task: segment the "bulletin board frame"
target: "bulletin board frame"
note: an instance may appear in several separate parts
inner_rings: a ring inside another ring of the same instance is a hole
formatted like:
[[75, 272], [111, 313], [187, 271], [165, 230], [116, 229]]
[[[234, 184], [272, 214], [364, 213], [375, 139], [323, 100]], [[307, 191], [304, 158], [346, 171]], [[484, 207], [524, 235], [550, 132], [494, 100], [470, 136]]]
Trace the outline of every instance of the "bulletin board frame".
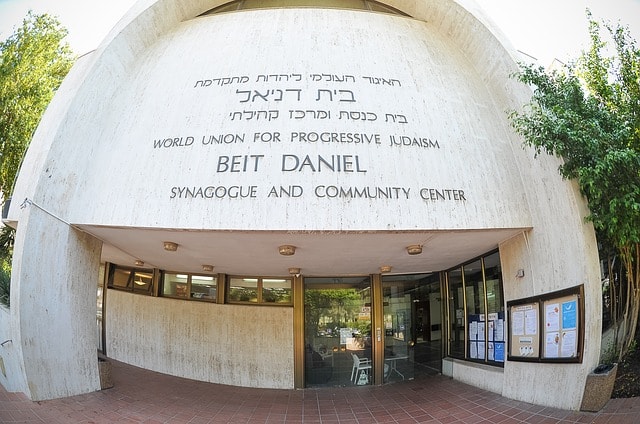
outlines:
[[541, 295], [507, 302], [507, 309], [509, 318], [508, 345], [508, 360], [513, 361], [552, 363], [582, 363], [584, 342], [584, 284], [570, 288]]

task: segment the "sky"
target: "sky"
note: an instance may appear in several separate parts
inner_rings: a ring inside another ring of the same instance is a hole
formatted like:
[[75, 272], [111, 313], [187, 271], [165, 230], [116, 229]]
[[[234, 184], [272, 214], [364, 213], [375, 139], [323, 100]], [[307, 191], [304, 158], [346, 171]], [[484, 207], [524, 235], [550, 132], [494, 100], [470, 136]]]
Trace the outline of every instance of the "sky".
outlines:
[[[640, 0], [476, 0], [515, 48], [536, 59], [540, 65], [547, 66], [555, 59], [567, 62], [577, 57], [583, 49], [588, 47], [588, 26], [585, 12], [588, 7], [596, 20], [627, 25], [633, 37], [640, 43]], [[69, 31], [68, 40], [75, 53], [82, 54], [95, 49], [115, 24], [128, 10], [136, 0], [0, 0], [0, 40], [6, 39], [20, 26], [29, 9], [39, 14], [46, 13], [55, 16]]]

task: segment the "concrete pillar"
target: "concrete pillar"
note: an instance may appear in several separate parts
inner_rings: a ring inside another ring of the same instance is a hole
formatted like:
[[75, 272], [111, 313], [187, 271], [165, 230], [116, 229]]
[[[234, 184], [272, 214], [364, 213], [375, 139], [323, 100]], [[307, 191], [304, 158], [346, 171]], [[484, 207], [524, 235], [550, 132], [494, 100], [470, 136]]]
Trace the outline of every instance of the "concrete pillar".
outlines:
[[88, 234], [79, 231], [31, 203], [26, 207], [22, 214], [16, 235], [12, 276], [12, 316], [16, 329], [14, 342], [27, 387], [26, 394], [34, 401], [70, 396], [100, 390], [97, 349], [96, 314], [96, 283], [99, 273], [101, 242]]

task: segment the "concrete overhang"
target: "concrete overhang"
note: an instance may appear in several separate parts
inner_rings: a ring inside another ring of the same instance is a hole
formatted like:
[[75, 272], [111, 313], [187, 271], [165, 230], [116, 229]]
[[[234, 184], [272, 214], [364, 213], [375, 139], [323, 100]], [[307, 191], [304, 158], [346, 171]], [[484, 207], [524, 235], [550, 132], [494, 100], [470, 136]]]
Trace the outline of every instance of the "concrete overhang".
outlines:
[[[145, 262], [144, 267], [186, 272], [202, 272], [202, 264], [214, 264], [216, 273], [274, 276], [288, 275], [288, 267], [301, 268], [303, 275], [311, 276], [330, 275], [364, 275], [378, 273], [381, 265], [392, 265], [392, 273], [417, 273], [441, 271], [483, 254], [498, 247], [500, 243], [529, 229], [525, 228], [509, 228], [468, 230], [404, 231], [349, 232], [341, 231], [239, 231], [183, 230], [73, 225], [80, 230], [89, 233], [103, 241], [102, 260], [132, 267], [137, 259]], [[297, 251], [291, 256], [281, 256], [278, 251], [279, 245], [294, 245]], [[409, 256], [405, 247], [416, 244], [424, 246], [422, 254]], [[179, 244], [176, 252], [165, 251], [162, 244], [167, 240]]]

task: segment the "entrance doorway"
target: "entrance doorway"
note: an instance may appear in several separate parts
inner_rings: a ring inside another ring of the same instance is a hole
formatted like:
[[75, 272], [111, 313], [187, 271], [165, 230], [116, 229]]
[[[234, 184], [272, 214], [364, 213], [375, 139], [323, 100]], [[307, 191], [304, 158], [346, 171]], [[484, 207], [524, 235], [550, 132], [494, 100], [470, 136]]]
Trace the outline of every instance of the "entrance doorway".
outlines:
[[[304, 387], [363, 385], [372, 384], [377, 370], [376, 384], [408, 380], [423, 375], [440, 374], [443, 348], [442, 301], [440, 277], [438, 273], [386, 276], [381, 278], [361, 277], [316, 277], [304, 278]], [[375, 321], [376, 334], [372, 340], [372, 317]]]
[[350, 277], [304, 278], [304, 301], [305, 387], [361, 385], [372, 384], [371, 310], [371, 284], [369, 276], [363, 277]]
[[382, 278], [384, 333], [385, 331], [384, 358], [385, 367], [384, 382], [412, 379], [418, 376], [440, 374], [443, 348], [442, 313], [442, 297], [439, 273], [427, 274], [388, 276]]

